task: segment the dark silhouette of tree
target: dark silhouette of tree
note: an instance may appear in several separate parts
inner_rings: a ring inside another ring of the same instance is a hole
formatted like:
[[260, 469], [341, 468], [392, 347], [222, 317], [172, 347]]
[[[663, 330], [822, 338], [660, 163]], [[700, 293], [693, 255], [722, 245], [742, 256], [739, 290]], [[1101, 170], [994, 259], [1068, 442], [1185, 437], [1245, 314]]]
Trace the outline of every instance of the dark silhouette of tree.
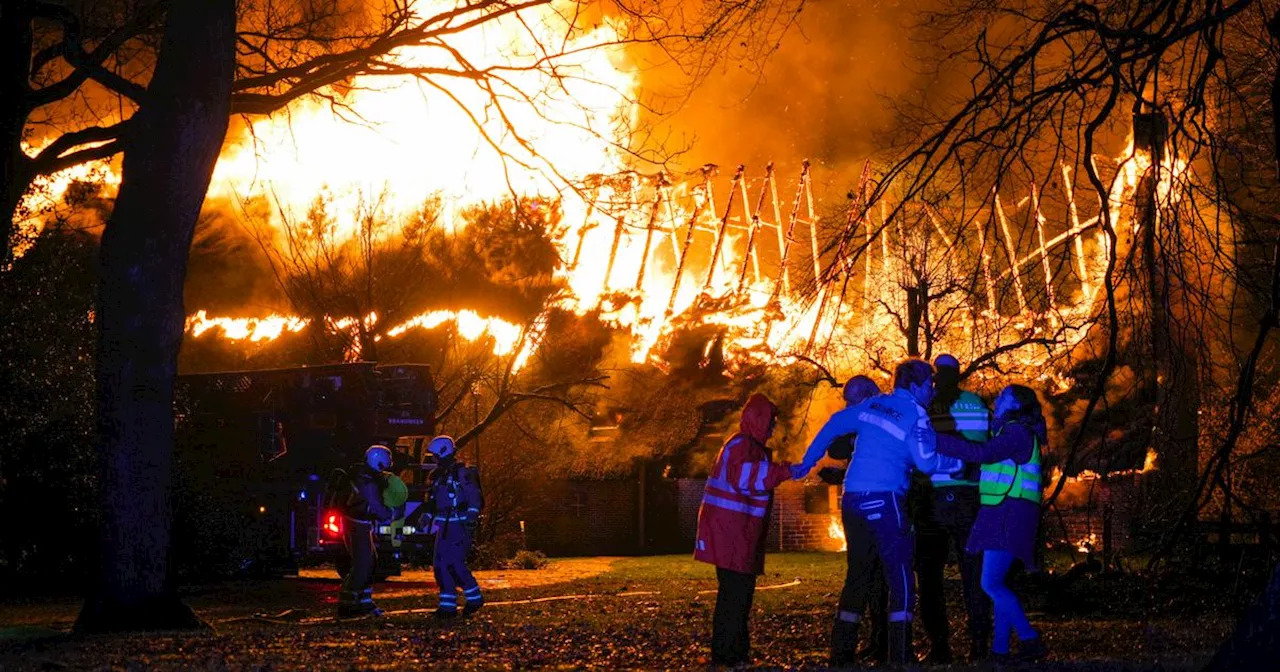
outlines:
[[[316, 354], [308, 361], [333, 361], [346, 358], [388, 362], [410, 361], [430, 364], [440, 405], [435, 422], [438, 427], [450, 422], [458, 429], [457, 443], [464, 445], [520, 402], [549, 401], [583, 414], [578, 387], [601, 387], [606, 377], [595, 367], [601, 353], [579, 358], [570, 366], [537, 356], [531, 371], [522, 371], [518, 361], [530, 351], [564, 346], [545, 343], [550, 315], [566, 316], [551, 307], [563, 288], [553, 274], [563, 264], [553, 240], [561, 227], [561, 212], [556, 199], [533, 197], [473, 205], [460, 213], [465, 225], [453, 233], [436, 226], [440, 202], [432, 198], [413, 215], [392, 220], [379, 198], [358, 198], [354, 236], [338, 231], [331, 201], [318, 196], [304, 221], [284, 217], [279, 231], [269, 218], [250, 223], [294, 314], [311, 320], [309, 331]], [[463, 337], [452, 320], [424, 333], [398, 331], [407, 320], [438, 310], [456, 310], [463, 307], [505, 320], [520, 329], [519, 341], [505, 352], [496, 352], [490, 335], [473, 340]], [[483, 403], [487, 413], [470, 424], [452, 422], [470, 402]], [[346, 318], [352, 323], [339, 329], [333, 321]]]
[[[531, 150], [525, 131], [512, 125], [506, 107], [536, 100], [540, 93], [522, 88], [515, 80], [532, 69], [561, 82], [582, 76], [569, 64], [584, 47], [572, 45], [568, 34], [590, 28], [607, 19], [626, 19], [616, 41], [591, 46], [602, 49], [622, 43], [651, 50], [655, 57], [674, 62], [685, 76], [673, 95], [682, 96], [717, 64], [728, 58], [757, 63], [769, 55], [803, 6], [803, 0], [770, 0], [748, 3], [718, 0], [690, 7], [686, 0], [603, 0], [570, 4], [567, 11], [553, 7], [554, 0], [471, 0], [439, 6], [417, 0], [387, 0], [375, 3], [303, 2], [296, 0], [268, 0], [238, 4], [235, 77], [229, 114], [270, 115], [304, 96], [319, 96], [342, 111], [342, 99], [331, 87], [342, 87], [358, 76], [381, 75], [416, 78], [452, 98], [478, 125], [483, 118], [502, 119], [507, 134], [526, 150]], [[36, 179], [87, 162], [114, 156], [125, 148], [132, 116], [148, 98], [145, 81], [155, 61], [160, 23], [171, 3], [161, 0], [107, 0], [102, 2], [13, 0], [0, 8], [0, 36], [6, 67], [0, 82], [0, 165], [5, 187], [0, 233], [6, 260], [15, 221], [33, 214], [19, 212], [23, 197]], [[543, 9], [558, 12], [566, 25], [564, 39], [538, 39], [538, 57], [506, 65], [472, 63], [458, 46], [460, 36]], [[427, 50], [439, 57], [429, 66], [411, 66], [398, 61], [395, 53], [407, 47]], [[474, 110], [448, 89], [452, 86], [475, 86], [490, 109]], [[518, 160], [558, 176], [556, 168], [531, 151]], [[663, 147], [651, 144], [638, 151], [660, 159]], [[30, 156], [22, 145], [29, 140], [39, 143]]]
[[[902, 114], [918, 131], [866, 200], [870, 205], [891, 194], [889, 213], [880, 228], [895, 226], [930, 194], [950, 194], [953, 208], [967, 213], [992, 208], [993, 196], [1012, 183], [1031, 181], [1042, 195], [1060, 174], [1084, 176], [1075, 200], [1095, 214], [1106, 268], [1088, 339], [1090, 370], [1078, 380], [1090, 389], [1087, 405], [1064, 447], [1063, 477], [1051, 486], [1047, 501], [1052, 503], [1070, 475], [1081, 468], [1081, 447], [1098, 435], [1097, 419], [1107, 417], [1107, 390], [1119, 369], [1130, 367], [1140, 375], [1136, 386], [1146, 409], [1145, 438], [1160, 452], [1160, 475], [1178, 495], [1162, 498], [1166, 520], [1185, 519], [1186, 507], [1200, 509], [1215, 490], [1239, 505], [1224, 478], [1197, 479], [1201, 411], [1206, 400], [1233, 396], [1215, 377], [1223, 364], [1239, 371], [1247, 356], [1236, 349], [1229, 303], [1237, 301], [1261, 308], [1268, 304], [1269, 247], [1277, 234], [1274, 175], [1261, 175], [1260, 160], [1276, 150], [1257, 140], [1273, 134], [1259, 82], [1270, 83], [1275, 44], [1265, 38], [1266, 7], [1255, 0], [1230, 2], [1157, 0], [1153, 2], [1079, 3], [963, 3], [929, 15], [928, 31], [947, 47], [938, 72], [961, 73], [967, 90], [946, 110], [903, 105]], [[846, 231], [826, 247], [853, 269], [879, 232]], [[1110, 206], [1115, 187], [1135, 166], [1139, 182], [1127, 202]], [[1130, 132], [1135, 143], [1129, 156], [1112, 157]], [[1243, 288], [1249, 298], [1236, 297], [1224, 286]], [[1225, 353], [1236, 362], [1213, 362]]]
[[182, 292], [188, 252], [198, 217], [227, 128], [235, 63], [235, 3], [231, 0], [211, 0], [207, 2], [176, 3], [168, 10], [155, 72], [146, 90], [146, 100], [131, 121], [118, 198], [103, 234], [99, 266], [97, 380], [97, 442], [101, 463], [101, 572], [75, 627], [82, 632], [189, 627], [199, 622], [178, 598], [168, 572], [173, 431], [173, 393], [185, 317]]
[[[481, 113], [503, 118], [506, 129], [529, 150], [521, 129], [503, 113], [504, 105], [522, 90], [509, 82], [517, 70], [535, 68], [561, 82], [575, 73], [562, 67], [569, 39], [546, 44], [531, 65], [476, 67], [451, 43], [458, 35], [529, 9], [550, 6], [551, 0], [469, 0], [419, 15], [417, 2], [392, 0], [372, 15], [334, 16], [339, 4], [210, 0], [206, 2], [68, 3], [19, 0], [3, 4], [0, 29], [6, 64], [0, 94], [5, 210], [0, 222], [4, 261], [8, 259], [13, 224], [21, 198], [36, 177], [123, 152], [121, 185], [103, 233], [99, 270], [96, 441], [101, 458], [102, 528], [100, 572], [76, 627], [82, 632], [189, 627], [199, 623], [178, 598], [168, 571], [173, 429], [173, 389], [185, 318], [182, 287], [195, 226], [232, 113], [267, 114], [304, 95], [320, 95], [358, 75], [414, 76], [438, 89], [448, 80], [477, 87], [484, 95], [486, 110], [465, 109], [479, 126]], [[727, 0], [703, 3], [691, 11], [681, 0], [614, 0], [572, 7], [580, 11], [565, 18], [570, 33], [610, 16], [630, 19], [619, 42], [649, 46], [683, 66], [690, 86], [724, 58], [767, 57], [802, 3], [798, 0], [744, 3]], [[37, 120], [49, 127], [48, 142], [31, 157], [22, 148], [35, 112], [86, 102], [66, 125], [51, 115]], [[506, 406], [525, 400], [561, 401], [564, 383], [551, 379], [498, 401], [475, 431]], [[447, 64], [437, 67], [408, 67], [394, 60], [396, 49], [413, 45], [439, 50]], [[530, 150], [531, 161], [567, 182], [547, 161]], [[499, 377], [508, 382], [517, 369], [513, 358]], [[104, 100], [114, 114], [97, 116]]]

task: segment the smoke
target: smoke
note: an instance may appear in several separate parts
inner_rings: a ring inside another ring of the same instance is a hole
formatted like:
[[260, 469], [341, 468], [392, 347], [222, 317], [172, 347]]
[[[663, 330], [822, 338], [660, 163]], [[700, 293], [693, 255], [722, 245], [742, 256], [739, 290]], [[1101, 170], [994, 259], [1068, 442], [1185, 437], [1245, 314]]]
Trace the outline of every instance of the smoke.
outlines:
[[[658, 134], [690, 147], [679, 163], [686, 169], [708, 163], [745, 163], [752, 172], [762, 173], [764, 164], [772, 160], [782, 173], [798, 172], [801, 160], [812, 159], [820, 179], [825, 176], [836, 185], [846, 186], [864, 160], [886, 149], [885, 144], [899, 129], [900, 118], [892, 101], [944, 88], [944, 80], [919, 70], [934, 47], [908, 40], [909, 28], [920, 10], [894, 2], [859, 3], [810, 1], [760, 72], [740, 63], [727, 63], [711, 74], [665, 122], [670, 134]], [[661, 87], [668, 74], [660, 70], [644, 75], [644, 89], [671, 95]]]

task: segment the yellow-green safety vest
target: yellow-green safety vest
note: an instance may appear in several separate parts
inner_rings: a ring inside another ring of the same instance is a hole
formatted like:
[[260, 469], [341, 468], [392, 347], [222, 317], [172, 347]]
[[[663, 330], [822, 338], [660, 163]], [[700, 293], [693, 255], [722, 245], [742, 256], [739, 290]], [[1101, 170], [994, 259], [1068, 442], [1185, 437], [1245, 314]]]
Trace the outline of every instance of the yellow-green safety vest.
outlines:
[[[989, 436], [990, 413], [981, 398], [969, 391], [961, 391], [959, 395], [946, 411], [930, 418], [935, 428], [939, 433], [956, 434], [971, 442], [986, 442]], [[978, 486], [979, 482], [947, 474], [933, 474], [930, 479], [934, 487]]]
[[1008, 497], [1020, 498], [1040, 504], [1042, 496], [1042, 482], [1040, 440], [1034, 436], [1033, 452], [1029, 461], [1020, 465], [1009, 459], [994, 463], [981, 464], [979, 490], [981, 504], [991, 506], [998, 505]]

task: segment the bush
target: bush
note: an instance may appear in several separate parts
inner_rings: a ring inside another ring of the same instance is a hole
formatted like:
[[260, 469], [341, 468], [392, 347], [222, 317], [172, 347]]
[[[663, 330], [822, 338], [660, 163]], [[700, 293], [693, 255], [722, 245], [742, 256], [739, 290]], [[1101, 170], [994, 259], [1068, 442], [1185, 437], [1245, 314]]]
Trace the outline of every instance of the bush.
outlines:
[[503, 563], [504, 568], [511, 569], [535, 570], [544, 568], [548, 563], [547, 555], [540, 551], [533, 551], [521, 550], [511, 559]]

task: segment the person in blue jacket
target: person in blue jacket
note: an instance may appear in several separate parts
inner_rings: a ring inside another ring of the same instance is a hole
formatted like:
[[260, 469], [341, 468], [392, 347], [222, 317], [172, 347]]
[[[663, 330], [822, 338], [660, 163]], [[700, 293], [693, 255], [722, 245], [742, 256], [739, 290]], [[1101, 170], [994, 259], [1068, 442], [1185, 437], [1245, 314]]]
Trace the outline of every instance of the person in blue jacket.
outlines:
[[876, 396], [834, 414], [814, 438], [801, 463], [793, 468], [798, 478], [808, 473], [837, 438], [856, 433], [853, 455], [845, 476], [842, 515], [847, 541], [848, 569], [832, 632], [832, 664], [850, 664], [857, 649], [858, 628], [864, 606], [875, 579], [874, 565], [880, 564], [889, 587], [888, 663], [898, 665], [915, 662], [911, 646], [911, 624], [914, 605], [915, 579], [913, 569], [914, 535], [906, 511], [905, 496], [913, 468], [925, 473], [954, 472], [964, 468], [961, 461], [936, 454], [927, 407], [933, 396], [932, 370], [928, 363], [912, 358], [896, 366], [893, 392]]
[[1016, 633], [1019, 640], [1019, 661], [1039, 660], [1046, 655], [1046, 648], [1038, 633], [1030, 623], [1017, 596], [1007, 585], [1007, 577], [1014, 560], [1020, 560], [1027, 569], [1035, 566], [1034, 548], [1039, 522], [1043, 482], [1041, 453], [1047, 434], [1040, 404], [1034, 391], [1021, 385], [1009, 385], [995, 400], [993, 437], [985, 442], [972, 442], [956, 436], [920, 432], [922, 442], [935, 441], [937, 453], [980, 464], [979, 481], [980, 508], [968, 540], [968, 553], [982, 553], [981, 587], [991, 597], [994, 607], [994, 624], [991, 657], [996, 662], [1010, 662], [1011, 633]]
[[[871, 664], [884, 664], [887, 660], [888, 651], [887, 630], [887, 586], [880, 565], [873, 562], [872, 570], [874, 574], [867, 598], [866, 620], [870, 622], [868, 645], [858, 656]], [[847, 473], [848, 462], [852, 457], [856, 435], [850, 434], [839, 437], [826, 448], [825, 455], [833, 460], [844, 462], [843, 466], [831, 466], [820, 469], [819, 474], [822, 481], [831, 485], [842, 485]], [[841, 391], [846, 408], [851, 408], [883, 392], [875, 381], [864, 375], [856, 375], [845, 382]], [[831, 665], [846, 665], [853, 662], [845, 652], [832, 651]], [[815, 443], [814, 453], [806, 456], [806, 461], [815, 465], [823, 456], [820, 446]]]
[[465, 601], [464, 614], [472, 614], [483, 606], [484, 599], [477, 581], [466, 564], [483, 504], [483, 499], [476, 470], [457, 459], [454, 439], [446, 435], [434, 437], [428, 446], [428, 451], [438, 459], [438, 465], [432, 477], [430, 508], [435, 539], [433, 569], [439, 592], [439, 601], [435, 616], [442, 619], [456, 617], [458, 612], [458, 589], [462, 590]]
[[378, 523], [391, 521], [395, 516], [394, 508], [384, 505], [382, 491], [385, 482], [381, 475], [392, 465], [392, 454], [388, 447], [375, 444], [366, 450], [364, 462], [353, 465], [347, 469], [351, 491], [344, 501], [342, 530], [344, 543], [352, 563], [343, 580], [338, 601], [337, 618], [347, 618], [370, 615], [379, 617], [382, 613], [373, 600], [373, 587], [377, 556], [373, 532]]

